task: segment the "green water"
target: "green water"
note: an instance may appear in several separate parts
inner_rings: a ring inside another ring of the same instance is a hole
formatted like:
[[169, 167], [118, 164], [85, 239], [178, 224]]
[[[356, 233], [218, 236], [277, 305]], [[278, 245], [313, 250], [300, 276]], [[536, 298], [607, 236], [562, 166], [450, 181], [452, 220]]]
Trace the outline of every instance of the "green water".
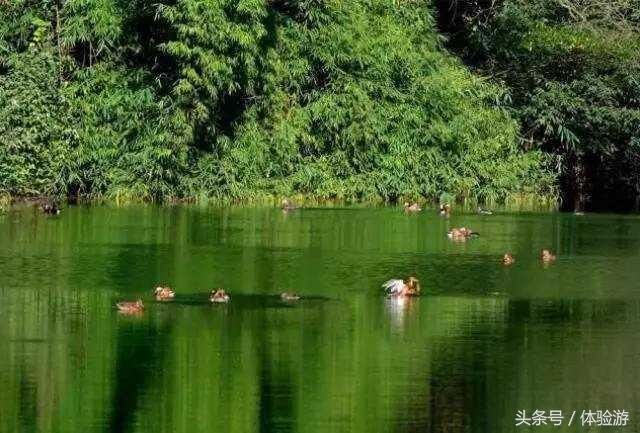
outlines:
[[[17, 210], [0, 219], [0, 432], [305, 432], [309, 433], [587, 431], [578, 426], [515, 428], [516, 410], [562, 410], [568, 419], [571, 411], [615, 409], [630, 411], [628, 427], [592, 427], [588, 431], [639, 431], [640, 383], [636, 378], [640, 358], [640, 219], [634, 216], [537, 214], [455, 215], [445, 220], [430, 212], [411, 216], [395, 209], [309, 209], [287, 214], [271, 209], [209, 209], [182, 207], [98, 208], [68, 208], [57, 218], [46, 218], [33, 209]], [[387, 300], [378, 288], [384, 280], [419, 275], [425, 295], [404, 303]], [[141, 297], [148, 307], [141, 317], [120, 316], [114, 309], [115, 301]], [[482, 234], [468, 243], [452, 243], [444, 236], [449, 227], [467, 225]], [[178, 292], [174, 303], [156, 303], [150, 295], [154, 285], [165, 282]], [[225, 286], [232, 298], [229, 305], [211, 305], [207, 300], [209, 290]], [[546, 246], [558, 252], [558, 262], [545, 268], [537, 261], [537, 251]], [[305, 297], [296, 304], [281, 303], [277, 295], [287, 289]], [[511, 269], [500, 266], [500, 255], [511, 250], [518, 260]]]

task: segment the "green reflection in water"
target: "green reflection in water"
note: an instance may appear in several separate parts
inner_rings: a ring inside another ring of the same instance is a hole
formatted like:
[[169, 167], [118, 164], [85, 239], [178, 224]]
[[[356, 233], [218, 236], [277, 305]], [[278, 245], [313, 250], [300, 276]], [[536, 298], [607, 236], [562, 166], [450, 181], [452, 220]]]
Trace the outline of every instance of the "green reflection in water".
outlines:
[[[0, 331], [0, 432], [8, 432], [415, 432], [512, 432], [517, 409], [625, 409], [631, 412], [631, 426], [623, 431], [637, 431], [640, 385], [632, 379], [640, 359], [640, 221], [635, 217], [546, 214], [456, 215], [444, 220], [433, 214], [407, 215], [395, 210], [312, 209], [286, 214], [270, 209], [205, 209], [183, 207], [97, 208], [68, 208], [60, 218], [45, 218], [30, 208], [10, 213], [0, 220], [0, 312], [4, 325]], [[381, 281], [411, 273], [420, 275], [426, 295], [403, 303], [387, 300], [379, 292]], [[113, 307], [116, 300], [143, 297], [148, 309], [141, 317], [118, 316]], [[449, 242], [444, 234], [449, 227], [467, 225], [481, 233], [480, 239], [463, 244]], [[162, 281], [178, 291], [174, 303], [154, 303], [150, 291]], [[210, 305], [207, 292], [218, 285], [227, 288], [233, 297], [229, 305]], [[539, 248], [550, 247], [559, 253], [558, 263], [544, 268], [537, 261]], [[286, 289], [300, 293], [305, 299], [293, 304], [282, 303], [277, 295]], [[509, 269], [499, 265], [500, 255], [508, 249], [516, 255], [517, 263]], [[577, 431], [569, 428], [540, 427], [533, 431]]]

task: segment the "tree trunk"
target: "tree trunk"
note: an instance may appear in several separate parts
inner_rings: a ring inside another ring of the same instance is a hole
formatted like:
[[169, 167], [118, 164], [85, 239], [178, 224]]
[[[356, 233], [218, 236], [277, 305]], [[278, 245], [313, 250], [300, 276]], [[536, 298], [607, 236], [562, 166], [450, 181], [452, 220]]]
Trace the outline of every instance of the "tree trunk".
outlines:
[[577, 212], [581, 212], [585, 210], [586, 197], [585, 184], [586, 178], [585, 180], [586, 173], [584, 161], [584, 158], [576, 154], [575, 158], [573, 170], [574, 182], [574, 199], [573, 210]]
[[571, 153], [566, 156], [566, 164], [561, 174], [561, 211], [584, 211], [587, 200], [587, 183], [584, 157]]

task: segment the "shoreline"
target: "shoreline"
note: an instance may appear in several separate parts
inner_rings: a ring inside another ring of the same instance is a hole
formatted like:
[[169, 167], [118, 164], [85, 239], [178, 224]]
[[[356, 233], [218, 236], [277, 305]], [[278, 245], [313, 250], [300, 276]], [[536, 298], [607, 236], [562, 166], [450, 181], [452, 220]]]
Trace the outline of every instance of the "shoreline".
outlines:
[[[118, 198], [86, 198], [74, 200], [52, 196], [13, 196], [0, 194], [0, 211], [18, 207], [37, 206], [43, 203], [54, 202], [64, 207], [71, 206], [111, 206], [118, 207], [141, 206], [156, 206], [165, 207], [178, 206], [243, 208], [244, 207], [267, 208], [279, 208], [282, 200], [286, 198], [293, 201], [299, 208], [352, 208], [357, 209], [402, 208], [403, 204], [416, 202], [426, 210], [437, 210], [441, 202], [440, 200], [401, 198], [393, 201], [378, 199], [365, 200], [345, 199], [328, 199], [299, 194], [286, 196], [267, 195], [250, 199], [212, 198], [206, 197], [171, 198], [160, 201], [152, 201], [140, 199], [119, 200]], [[465, 199], [457, 201], [451, 201], [453, 209], [461, 210], [466, 213], [470, 211], [475, 212], [479, 207], [486, 208], [496, 211], [521, 212], [555, 212], [560, 210], [559, 202], [553, 198], [541, 197], [535, 197], [529, 194], [519, 194], [502, 201], [488, 202], [482, 202], [475, 199]]]

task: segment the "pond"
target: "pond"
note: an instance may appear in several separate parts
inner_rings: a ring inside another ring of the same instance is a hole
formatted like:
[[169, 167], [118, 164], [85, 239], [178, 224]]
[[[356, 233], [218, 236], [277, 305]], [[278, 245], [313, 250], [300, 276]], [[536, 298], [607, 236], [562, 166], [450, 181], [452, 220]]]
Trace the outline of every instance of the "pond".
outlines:
[[[454, 213], [448, 220], [431, 211], [408, 215], [397, 209], [302, 209], [286, 214], [276, 209], [255, 208], [149, 207], [69, 207], [59, 217], [46, 217], [30, 207], [0, 217], [0, 349], [0, 432], [178, 432], [306, 432], [310, 433], [580, 431], [576, 424], [583, 410], [628, 410], [630, 423], [623, 431], [639, 431], [640, 382], [635, 379], [640, 359], [640, 219], [636, 216], [535, 213], [482, 215]], [[380, 287], [385, 280], [414, 274], [421, 279], [423, 295], [403, 302], [386, 299]], [[562, 411], [562, 426], [515, 427], [517, 411]], [[141, 316], [118, 315], [115, 302], [141, 298], [147, 307]], [[466, 242], [450, 242], [445, 233], [454, 226], [470, 226], [481, 235]], [[153, 288], [163, 282], [177, 291], [173, 302], [155, 302]], [[232, 296], [229, 304], [214, 305], [207, 301], [210, 290], [223, 286]], [[541, 265], [537, 253], [547, 246], [559, 255], [555, 264]], [[295, 303], [282, 302], [279, 293], [292, 290], [303, 297]], [[517, 262], [509, 268], [499, 261], [505, 251], [513, 251]], [[618, 431], [613, 427], [591, 427], [589, 431]]]

